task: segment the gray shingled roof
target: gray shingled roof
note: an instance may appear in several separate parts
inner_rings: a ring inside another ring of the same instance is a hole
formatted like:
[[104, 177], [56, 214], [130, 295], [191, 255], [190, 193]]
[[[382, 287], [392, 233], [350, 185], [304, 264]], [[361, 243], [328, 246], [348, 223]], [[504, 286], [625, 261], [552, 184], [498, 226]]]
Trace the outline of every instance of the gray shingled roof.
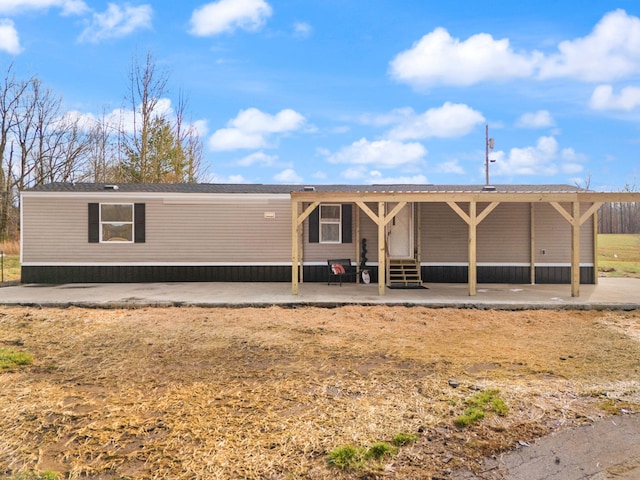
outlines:
[[[319, 192], [482, 192], [485, 185], [444, 185], [422, 184], [348, 185], [328, 185], [324, 184], [314, 185], [243, 184], [218, 184], [214, 183], [204, 184], [189, 183], [171, 184], [115, 184], [93, 183], [64, 183], [60, 182], [42, 185], [32, 188], [26, 191], [51, 192], [99, 192], [116, 190], [120, 192], [186, 193], [211, 193], [244, 194], [252, 193], [265, 194], [287, 194], [291, 192], [298, 192], [312, 189]], [[494, 185], [497, 192], [528, 192], [543, 193], [574, 192], [583, 190], [577, 187], [568, 185]]]

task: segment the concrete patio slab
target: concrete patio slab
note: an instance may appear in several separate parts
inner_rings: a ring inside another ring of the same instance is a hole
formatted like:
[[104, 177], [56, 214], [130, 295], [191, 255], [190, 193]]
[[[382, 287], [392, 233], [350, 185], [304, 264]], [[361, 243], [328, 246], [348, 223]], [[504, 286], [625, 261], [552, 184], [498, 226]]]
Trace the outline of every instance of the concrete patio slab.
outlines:
[[301, 283], [298, 295], [292, 295], [290, 283], [164, 283], [86, 284], [43, 285], [31, 284], [8, 286], [0, 289], [0, 305], [30, 305], [64, 307], [73, 306], [99, 308], [139, 307], [148, 306], [177, 306], [230, 307], [282, 305], [291, 307], [308, 305], [332, 307], [343, 305], [418, 305], [435, 308], [524, 309], [607, 309], [631, 310], [640, 308], [640, 279], [618, 278], [600, 278], [599, 285], [581, 285], [580, 297], [571, 297], [571, 285], [478, 284], [477, 296], [468, 296], [467, 284], [427, 284], [425, 289], [399, 290], [387, 290], [384, 296], [378, 295], [378, 285], [351, 284], [329, 285], [321, 283]]

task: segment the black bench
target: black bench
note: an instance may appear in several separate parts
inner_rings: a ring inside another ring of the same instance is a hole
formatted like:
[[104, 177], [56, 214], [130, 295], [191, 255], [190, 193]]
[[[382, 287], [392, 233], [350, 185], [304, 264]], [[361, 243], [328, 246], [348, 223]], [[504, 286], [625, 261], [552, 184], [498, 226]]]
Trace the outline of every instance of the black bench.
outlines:
[[355, 279], [358, 274], [357, 269], [352, 264], [350, 259], [331, 259], [327, 260], [328, 268], [328, 286], [332, 283], [339, 283], [341, 287], [343, 278], [347, 278], [348, 279], [353, 278]]

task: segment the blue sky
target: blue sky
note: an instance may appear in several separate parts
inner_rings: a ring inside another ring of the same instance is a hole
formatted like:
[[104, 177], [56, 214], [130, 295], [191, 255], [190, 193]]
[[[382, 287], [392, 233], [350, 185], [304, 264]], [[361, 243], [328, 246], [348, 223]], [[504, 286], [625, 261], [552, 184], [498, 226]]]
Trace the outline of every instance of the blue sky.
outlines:
[[170, 71], [169, 91], [162, 105], [169, 110], [176, 102], [180, 89], [188, 96], [190, 118], [200, 131], [204, 145], [205, 181], [255, 183], [399, 183], [484, 184], [485, 124], [495, 141], [490, 178], [494, 184], [590, 183], [591, 188], [610, 190], [640, 183], [640, 4], [635, 1], [458, 1], [242, 0], [194, 1], [0, 0], [0, 64], [4, 73], [10, 64], [21, 78], [36, 74], [54, 93], [62, 96], [66, 110], [91, 118], [124, 108], [128, 75], [133, 55], [151, 53], [159, 66]]

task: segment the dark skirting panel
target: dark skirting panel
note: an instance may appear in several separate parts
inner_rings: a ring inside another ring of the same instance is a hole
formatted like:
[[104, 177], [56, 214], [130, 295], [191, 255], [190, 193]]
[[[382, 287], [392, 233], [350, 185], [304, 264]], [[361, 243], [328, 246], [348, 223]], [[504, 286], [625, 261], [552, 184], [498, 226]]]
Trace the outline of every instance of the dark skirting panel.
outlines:
[[[519, 266], [478, 266], [477, 271], [477, 283], [503, 283], [526, 284], [530, 283], [530, 268]], [[468, 283], [467, 266], [422, 266], [421, 270], [423, 282], [428, 283]], [[571, 267], [536, 267], [536, 283], [545, 284], [571, 284]], [[580, 284], [595, 284], [594, 267], [580, 267]]]
[[[536, 283], [545, 284], [571, 284], [571, 268], [567, 266], [565, 267], [536, 267]], [[580, 267], [580, 284], [595, 284], [595, 271], [594, 267]]]
[[21, 270], [21, 283], [55, 284], [76, 283], [133, 283], [156, 282], [291, 282], [291, 266], [280, 266], [23, 266]]
[[[22, 266], [22, 283], [60, 284], [67, 283], [131, 283], [154, 282], [291, 282], [291, 267], [287, 265], [277, 266], [39, 266]], [[530, 283], [529, 267], [499, 266], [479, 266], [478, 271], [478, 283]], [[426, 283], [468, 283], [467, 266], [421, 266], [422, 279]], [[571, 267], [536, 267], [536, 284], [571, 284]], [[323, 265], [304, 266], [304, 282], [327, 282], [328, 267]], [[593, 267], [581, 267], [580, 284], [594, 284], [595, 280]], [[371, 283], [377, 283], [377, 266], [369, 268]], [[345, 281], [355, 281], [355, 277]]]

